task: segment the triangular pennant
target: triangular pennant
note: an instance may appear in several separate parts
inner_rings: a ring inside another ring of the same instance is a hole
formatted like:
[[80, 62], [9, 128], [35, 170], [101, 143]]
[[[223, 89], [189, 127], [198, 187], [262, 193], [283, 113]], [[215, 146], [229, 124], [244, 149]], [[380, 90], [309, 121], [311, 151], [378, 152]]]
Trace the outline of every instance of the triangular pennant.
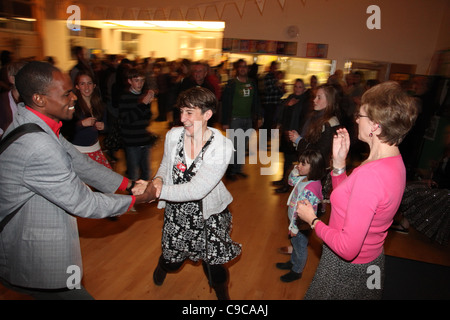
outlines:
[[279, 3], [282, 9], [284, 9], [285, 4], [285, 0], [278, 0]]
[[123, 7], [115, 7], [116, 11], [116, 13], [118, 16], [119, 17], [116, 19], [121, 20], [123, 19], [123, 16], [125, 8]]
[[225, 3], [221, 2], [217, 3], [215, 5], [219, 19], [223, 18], [222, 17], [222, 16], [224, 9]]
[[240, 16], [242, 18], [244, 10], [246, 0], [237, 0], [235, 3], [236, 6]]
[[165, 20], [169, 20], [170, 12], [171, 12], [171, 8], [169, 7], [163, 7], [162, 10], [164, 14]]
[[182, 21], [183, 20], [187, 20], [186, 19], [188, 8], [187, 6], [183, 6], [179, 7], [179, 8], [181, 16]]
[[197, 9], [201, 19], [202, 21], [204, 18], [205, 13], [206, 9], [206, 6], [204, 5], [200, 5], [202, 6], [198, 6]]
[[265, 1], [266, 0], [255, 0], [256, 3], [258, 7], [261, 14], [263, 14], [264, 7]]
[[154, 15], [154, 19], [161, 20], [167, 20], [167, 16], [163, 8], [159, 7], [160, 8], [155, 9]]
[[134, 20], [138, 20], [140, 9], [141, 8], [136, 7], [132, 7], [134, 8], [131, 8], [133, 14]]
[[155, 11], [157, 11], [153, 8], [147, 8], [146, 10], [148, 14], [149, 18], [149, 20], [153, 20], [154, 19]]
[[305, 7], [306, 3], [306, 0], [301, 0], [304, 7]]

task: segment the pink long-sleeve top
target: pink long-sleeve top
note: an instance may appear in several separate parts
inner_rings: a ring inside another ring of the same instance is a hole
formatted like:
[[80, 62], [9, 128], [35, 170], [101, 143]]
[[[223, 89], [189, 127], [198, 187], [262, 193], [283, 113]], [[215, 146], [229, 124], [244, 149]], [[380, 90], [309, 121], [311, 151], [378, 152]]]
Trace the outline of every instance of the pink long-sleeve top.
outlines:
[[332, 176], [333, 191], [330, 197], [331, 209], [329, 224], [318, 222], [315, 227], [316, 234], [341, 258], [352, 263], [358, 264], [369, 263], [382, 254], [384, 241], [388, 230], [399, 207], [406, 184], [406, 172], [401, 155], [370, 161], [356, 168], [348, 177], [345, 173], [337, 176]]

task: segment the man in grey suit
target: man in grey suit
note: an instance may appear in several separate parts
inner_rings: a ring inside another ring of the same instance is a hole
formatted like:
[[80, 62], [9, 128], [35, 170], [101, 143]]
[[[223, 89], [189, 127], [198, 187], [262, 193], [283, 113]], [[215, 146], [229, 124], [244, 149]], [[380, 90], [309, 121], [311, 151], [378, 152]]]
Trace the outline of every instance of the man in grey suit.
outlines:
[[[5, 133], [4, 137], [17, 127], [26, 123], [37, 123], [45, 132], [29, 133], [19, 138], [6, 149], [0, 156], [0, 220], [14, 211], [17, 212], [4, 227], [0, 234], [0, 280], [6, 286], [14, 290], [27, 293], [38, 299], [93, 299], [81, 285], [82, 271], [82, 263], [76, 217], [103, 218], [122, 214], [135, 204], [155, 200], [155, 189], [150, 187], [141, 195], [113, 194], [119, 190], [130, 190], [133, 182], [97, 163], [75, 149], [59, 132], [63, 120], [70, 120], [73, 116], [76, 97], [72, 91], [73, 86], [69, 77], [48, 63], [40, 62], [29, 62], [16, 76], [16, 86], [26, 106], [20, 106], [17, 115]], [[91, 186], [101, 192], [93, 192], [87, 185]]]

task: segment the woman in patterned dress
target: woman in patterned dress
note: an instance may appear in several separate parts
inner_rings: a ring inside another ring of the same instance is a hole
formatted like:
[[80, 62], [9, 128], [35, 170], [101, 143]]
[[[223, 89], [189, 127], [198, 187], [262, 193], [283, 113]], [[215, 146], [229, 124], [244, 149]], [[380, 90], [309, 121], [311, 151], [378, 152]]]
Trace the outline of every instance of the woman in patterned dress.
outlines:
[[152, 182], [159, 191], [160, 189], [158, 208], [165, 208], [162, 242], [162, 254], [153, 275], [155, 284], [162, 285], [167, 273], [179, 270], [187, 259], [194, 261], [201, 261], [210, 284], [215, 290], [218, 299], [228, 299], [228, 273], [224, 264], [241, 254], [241, 245], [233, 241], [230, 236], [232, 217], [227, 207], [233, 199], [221, 180], [225, 173], [233, 153], [233, 143], [218, 130], [207, 126], [207, 122], [215, 112], [217, 101], [213, 93], [207, 89], [197, 87], [182, 92], [178, 101], [183, 126], [172, 128], [166, 135], [163, 158], [159, 168]]

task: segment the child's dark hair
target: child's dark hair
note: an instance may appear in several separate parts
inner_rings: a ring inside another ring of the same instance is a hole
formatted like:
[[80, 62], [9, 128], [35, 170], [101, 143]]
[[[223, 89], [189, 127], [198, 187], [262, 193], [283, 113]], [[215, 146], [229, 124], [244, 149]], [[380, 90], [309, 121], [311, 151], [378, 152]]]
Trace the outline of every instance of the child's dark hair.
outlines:
[[141, 70], [136, 68], [130, 68], [127, 73], [127, 78], [130, 79], [141, 77], [144, 77], [145, 79], [145, 75], [144, 71]]
[[307, 176], [307, 180], [320, 180], [325, 176], [326, 172], [325, 162], [322, 155], [319, 151], [312, 149], [308, 149], [299, 155], [298, 161], [301, 163], [306, 163], [310, 164], [310, 170]]

